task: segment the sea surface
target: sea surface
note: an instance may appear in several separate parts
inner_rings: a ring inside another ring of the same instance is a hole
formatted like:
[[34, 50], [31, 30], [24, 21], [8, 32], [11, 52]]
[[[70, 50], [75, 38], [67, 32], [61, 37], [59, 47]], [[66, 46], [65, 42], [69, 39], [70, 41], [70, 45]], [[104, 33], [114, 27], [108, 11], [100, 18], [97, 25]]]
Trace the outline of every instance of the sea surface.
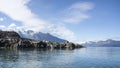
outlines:
[[49, 49], [50, 50], [31, 49], [19, 49], [21, 50], [15, 49], [0, 49], [0, 68], [120, 68], [120, 47], [90, 47], [86, 48], [83, 48], [71, 50], [65, 49], [67, 50], [55, 50]]

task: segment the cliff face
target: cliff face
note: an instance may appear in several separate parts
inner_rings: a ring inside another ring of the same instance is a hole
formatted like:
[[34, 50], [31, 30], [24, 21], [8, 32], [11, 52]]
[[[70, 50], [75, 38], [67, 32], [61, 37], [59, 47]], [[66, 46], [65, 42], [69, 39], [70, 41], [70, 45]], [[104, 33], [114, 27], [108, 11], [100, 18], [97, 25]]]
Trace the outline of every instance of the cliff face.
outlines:
[[12, 31], [0, 31], [0, 47], [17, 47], [18, 44], [21, 39], [20, 37], [16, 32]]
[[16, 32], [12, 31], [0, 31], [0, 38], [20, 38], [20, 37]]
[[54, 48], [58, 49], [67, 48], [72, 49], [77, 48], [81, 48], [82, 46], [78, 44], [70, 43], [72, 42], [59, 43], [47, 41], [43, 40], [44, 41], [37, 41], [25, 38], [21, 38], [16, 32], [12, 31], [0, 31], [0, 48]]

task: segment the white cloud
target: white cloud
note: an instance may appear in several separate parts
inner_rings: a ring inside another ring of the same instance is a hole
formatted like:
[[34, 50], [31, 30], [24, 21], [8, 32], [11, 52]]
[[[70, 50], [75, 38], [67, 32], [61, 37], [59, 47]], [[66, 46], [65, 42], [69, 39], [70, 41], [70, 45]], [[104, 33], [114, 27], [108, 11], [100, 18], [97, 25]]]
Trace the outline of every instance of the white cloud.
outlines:
[[35, 14], [31, 12], [31, 10], [27, 7], [27, 3], [28, 4], [30, 0], [0, 0], [0, 12], [1, 12], [7, 15], [14, 20], [22, 22], [23, 25], [26, 26], [30, 27], [34, 27], [39, 25], [39, 27], [41, 27], [41, 30], [45, 22], [42, 20], [37, 18]]
[[76, 42], [77, 39], [74, 33], [74, 32], [71, 31], [62, 25], [58, 24], [57, 25], [53, 24], [54, 25], [50, 25], [48, 28], [50, 33], [51, 31], [51, 34], [59, 36], [57, 37], [61, 37], [61, 38], [69, 40], [69, 41]]
[[16, 30], [16, 29], [20, 30], [24, 29], [25, 30], [31, 30], [45, 32], [43, 31], [48, 32], [52, 34], [56, 35], [64, 39], [71, 40], [69, 41], [73, 41], [75, 40], [75, 36], [73, 32], [68, 29], [64, 26], [58, 25], [60, 26], [54, 24], [50, 24], [44, 20], [41, 19], [37, 17], [37, 15], [32, 12], [27, 5], [28, 4], [30, 0], [0, 0], [0, 12], [1, 12], [7, 15], [8, 16], [12, 19], [16, 21], [17, 21], [21, 22], [23, 26], [18, 26], [14, 24], [10, 24], [9, 26], [2, 26], [1, 24], [0, 29], [9, 30]]
[[[22, 23], [22, 26], [17, 26], [17, 25], [13, 23], [8, 26], [0, 25], [0, 29], [7, 30], [16, 30], [16, 29], [20, 30], [24, 29], [25, 30], [31, 30], [44, 32], [48, 32], [59, 37], [70, 41], [75, 42], [77, 39], [73, 31], [70, 30], [63, 25], [57, 24], [51, 24], [49, 23], [45, 20], [38, 18], [36, 14], [33, 13], [27, 5], [30, 1], [31, 0], [0, 0], [0, 12], [4, 13], [5, 14], [11, 18], [12, 19], [16, 21], [18, 21]], [[90, 10], [94, 8], [94, 5], [91, 3], [87, 2], [83, 2], [81, 3], [76, 3], [72, 5], [68, 8], [65, 11], [64, 18], [62, 17], [63, 18], [62, 21], [62, 22], [73, 23], [77, 23], [89, 18], [91, 17], [87, 14], [86, 13]], [[2, 21], [5, 19], [1, 18], [0, 17], [0, 21]], [[61, 23], [61, 20], [60, 21]]]
[[13, 23], [8, 26], [8, 27], [13, 28], [11, 27], [16, 27], [16, 24]]
[[16, 29], [16, 25], [12, 23], [13, 24], [8, 25], [10, 26], [0, 25], [0, 30], [10, 30], [8, 31], [15, 30]]
[[76, 3], [70, 6], [68, 9], [64, 11], [65, 13], [63, 18], [63, 22], [72, 23], [77, 23], [82, 22], [82, 21], [90, 18], [90, 17], [87, 13], [88, 11], [94, 8], [94, 7], [93, 3], [89, 2], [80, 2]]
[[85, 11], [93, 9], [94, 7], [93, 3], [89, 2], [80, 2], [76, 3], [70, 6], [69, 10], [73, 10], [71, 9], [75, 10], [74, 9], [76, 10]]
[[4, 21], [4, 18], [0, 18], [0, 21]]
[[2, 30], [6, 28], [6, 26], [2, 25], [0, 25], [0, 29]]

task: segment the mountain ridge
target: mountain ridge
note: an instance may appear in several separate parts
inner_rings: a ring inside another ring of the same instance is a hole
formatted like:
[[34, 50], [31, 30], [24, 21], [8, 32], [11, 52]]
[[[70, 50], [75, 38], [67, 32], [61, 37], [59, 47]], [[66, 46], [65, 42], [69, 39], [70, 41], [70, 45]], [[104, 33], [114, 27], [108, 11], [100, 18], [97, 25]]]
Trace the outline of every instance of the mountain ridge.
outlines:
[[104, 41], [98, 41], [96, 42], [92, 41], [84, 43], [81, 45], [88, 47], [120, 47], [120, 41], [111, 39], [108, 39]]
[[54, 36], [49, 33], [35, 32], [33, 30], [21, 31], [20, 30], [16, 32], [23, 38], [27, 38], [37, 40], [39, 41], [46, 40], [53, 42], [66, 42], [68, 40], [61, 39], [55, 36]]

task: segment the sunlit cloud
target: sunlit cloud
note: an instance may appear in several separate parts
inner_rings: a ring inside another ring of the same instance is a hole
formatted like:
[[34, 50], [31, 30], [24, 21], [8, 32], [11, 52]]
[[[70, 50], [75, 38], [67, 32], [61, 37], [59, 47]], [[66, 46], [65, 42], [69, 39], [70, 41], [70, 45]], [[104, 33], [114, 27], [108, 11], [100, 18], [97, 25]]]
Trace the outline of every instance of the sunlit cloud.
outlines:
[[94, 8], [94, 4], [90, 2], [78, 2], [73, 4], [63, 12], [65, 13], [63, 18], [63, 22], [72, 23], [79, 23], [85, 20], [90, 18], [91, 16], [86, 13], [90, 11], [88, 10], [92, 10]]
[[41, 27], [39, 29], [43, 27], [43, 24], [46, 23], [42, 20], [37, 18], [35, 14], [31, 12], [31, 10], [27, 7], [27, 3], [28, 4], [30, 0], [0, 0], [0, 12], [1, 12], [7, 15], [14, 20], [19, 21], [21, 22], [23, 26], [34, 27], [39, 25]]
[[0, 21], [4, 21], [4, 18], [0, 18]]

